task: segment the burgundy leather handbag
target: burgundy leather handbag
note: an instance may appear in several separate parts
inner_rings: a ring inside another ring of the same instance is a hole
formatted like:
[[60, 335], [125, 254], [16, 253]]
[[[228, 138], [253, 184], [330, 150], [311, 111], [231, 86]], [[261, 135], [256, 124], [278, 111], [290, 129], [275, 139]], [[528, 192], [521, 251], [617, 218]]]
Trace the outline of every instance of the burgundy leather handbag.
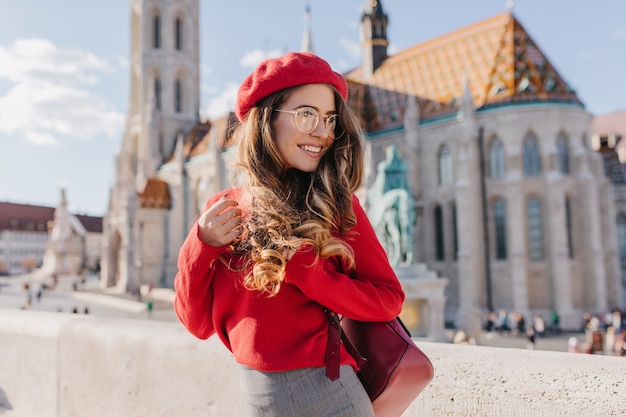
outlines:
[[355, 358], [358, 368], [357, 374], [372, 402], [376, 417], [400, 417], [413, 401], [434, 377], [434, 370], [431, 361], [413, 342], [409, 332], [398, 317], [388, 322], [361, 322], [344, 317], [340, 320], [336, 314], [327, 310], [329, 321], [329, 336], [327, 356], [327, 373], [331, 379], [339, 376], [338, 344], [340, 339], [350, 354]]

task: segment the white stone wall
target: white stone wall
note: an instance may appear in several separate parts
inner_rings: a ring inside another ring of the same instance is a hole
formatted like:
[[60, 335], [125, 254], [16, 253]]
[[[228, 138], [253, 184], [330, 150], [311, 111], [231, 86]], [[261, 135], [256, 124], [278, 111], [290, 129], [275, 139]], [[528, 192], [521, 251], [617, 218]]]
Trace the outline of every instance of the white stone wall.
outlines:
[[[242, 403], [238, 384], [237, 365], [216, 336], [204, 341], [193, 338], [180, 324], [126, 319], [103, 319], [90, 316], [15, 310], [0, 310], [0, 413], [4, 417], [111, 417], [129, 416], [242, 417]], [[418, 346], [428, 355], [434, 365], [435, 377], [403, 416], [489, 416], [518, 417], [535, 416], [568, 417], [622, 416], [626, 387], [623, 376], [626, 359], [608, 356], [443, 344], [417, 341]]]

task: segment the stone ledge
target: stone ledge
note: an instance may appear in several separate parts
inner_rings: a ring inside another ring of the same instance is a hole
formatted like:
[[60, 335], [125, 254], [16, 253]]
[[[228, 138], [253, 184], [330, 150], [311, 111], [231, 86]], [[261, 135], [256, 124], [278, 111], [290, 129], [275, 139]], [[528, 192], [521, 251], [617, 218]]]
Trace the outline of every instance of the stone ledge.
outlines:
[[[188, 334], [180, 324], [143, 320], [113, 319], [31, 311], [0, 310], [0, 414], [4, 417], [108, 417], [161, 415], [238, 417], [242, 415], [236, 367], [231, 355], [215, 336], [204, 342]], [[626, 366], [625, 358], [579, 354], [457, 345], [419, 341], [418, 345], [430, 356], [435, 368], [435, 378], [403, 416], [615, 416], [622, 415], [626, 384], [623, 377]]]

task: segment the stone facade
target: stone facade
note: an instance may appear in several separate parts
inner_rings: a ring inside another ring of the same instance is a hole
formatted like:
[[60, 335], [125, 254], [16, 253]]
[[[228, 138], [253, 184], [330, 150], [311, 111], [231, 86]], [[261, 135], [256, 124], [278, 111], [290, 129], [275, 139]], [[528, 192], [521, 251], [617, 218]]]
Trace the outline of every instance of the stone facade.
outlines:
[[188, 203], [190, 179], [179, 158], [167, 163], [175, 150], [177, 140], [192, 129], [199, 117], [199, 0], [133, 0], [130, 7], [131, 21], [131, 68], [130, 99], [125, 132], [120, 151], [115, 160], [115, 181], [110, 193], [109, 208], [104, 220], [104, 231], [101, 279], [103, 287], [115, 287], [121, 292], [136, 292], [142, 284], [171, 287], [176, 268], [176, 258], [190, 219]]

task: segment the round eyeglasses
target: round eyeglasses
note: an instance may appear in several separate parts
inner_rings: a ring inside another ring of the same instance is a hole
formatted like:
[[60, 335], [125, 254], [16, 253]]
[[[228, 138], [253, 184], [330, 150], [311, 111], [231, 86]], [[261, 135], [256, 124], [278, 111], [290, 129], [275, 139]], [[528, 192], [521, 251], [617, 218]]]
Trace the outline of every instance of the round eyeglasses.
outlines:
[[334, 140], [340, 137], [342, 134], [336, 135], [336, 129], [338, 124], [339, 114], [325, 115], [320, 115], [317, 110], [311, 107], [302, 107], [292, 111], [286, 110], [274, 109], [274, 111], [293, 114], [293, 123], [297, 130], [303, 133], [308, 134], [312, 132], [317, 128], [321, 116], [324, 122], [327, 134], [330, 138]]

